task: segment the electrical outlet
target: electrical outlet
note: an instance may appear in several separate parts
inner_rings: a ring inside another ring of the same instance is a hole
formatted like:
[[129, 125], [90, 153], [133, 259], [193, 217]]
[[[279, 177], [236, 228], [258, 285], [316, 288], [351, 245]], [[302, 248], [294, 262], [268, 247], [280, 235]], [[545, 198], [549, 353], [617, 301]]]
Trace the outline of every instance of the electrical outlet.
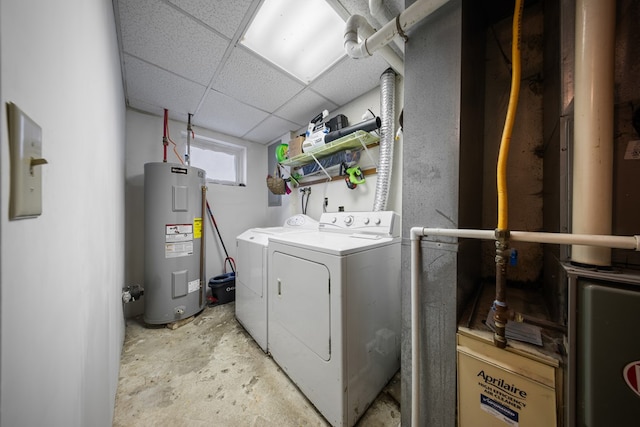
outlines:
[[18, 219], [34, 217], [42, 214], [42, 183], [41, 166], [48, 162], [42, 158], [42, 131], [39, 125], [30, 118], [13, 103], [7, 103], [11, 170], [11, 175], [9, 215], [10, 219]]

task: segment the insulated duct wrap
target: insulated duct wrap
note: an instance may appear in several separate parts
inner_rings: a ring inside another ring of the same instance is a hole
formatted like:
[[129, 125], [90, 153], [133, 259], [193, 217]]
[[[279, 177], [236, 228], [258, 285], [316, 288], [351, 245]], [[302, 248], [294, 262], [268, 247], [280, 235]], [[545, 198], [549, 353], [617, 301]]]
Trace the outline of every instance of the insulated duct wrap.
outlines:
[[381, 120], [380, 133], [379, 162], [377, 172], [377, 179], [373, 211], [382, 211], [386, 210], [393, 163], [394, 135], [395, 107], [395, 82], [396, 74], [390, 67], [381, 75], [380, 82], [380, 104], [380, 114]]

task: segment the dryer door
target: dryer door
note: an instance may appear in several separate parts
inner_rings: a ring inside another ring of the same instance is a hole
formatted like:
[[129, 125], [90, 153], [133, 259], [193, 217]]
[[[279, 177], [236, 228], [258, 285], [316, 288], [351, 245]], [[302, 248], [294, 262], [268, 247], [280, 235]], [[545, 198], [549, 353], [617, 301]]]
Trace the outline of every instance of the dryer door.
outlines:
[[330, 302], [329, 285], [330, 275], [327, 267], [320, 263], [279, 252], [274, 252], [272, 260], [273, 276], [275, 280], [273, 292], [271, 320], [275, 322], [292, 337], [290, 344], [292, 348], [302, 343], [326, 362], [330, 359]]

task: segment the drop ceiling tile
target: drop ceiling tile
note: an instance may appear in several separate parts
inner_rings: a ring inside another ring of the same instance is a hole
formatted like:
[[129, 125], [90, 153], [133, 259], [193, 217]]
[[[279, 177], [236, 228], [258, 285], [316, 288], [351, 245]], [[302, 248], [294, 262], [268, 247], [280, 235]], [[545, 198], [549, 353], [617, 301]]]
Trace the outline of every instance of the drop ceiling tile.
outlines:
[[193, 118], [193, 123], [199, 126], [218, 131], [236, 137], [241, 137], [266, 118], [269, 114], [242, 103], [210, 89], [201, 107]]
[[[381, 27], [370, 13], [369, 10], [368, 2], [360, 0], [327, 0], [330, 4], [334, 2], [338, 2], [347, 10], [350, 15], [357, 14], [365, 17], [374, 28], [379, 28]], [[387, 15], [391, 18], [395, 18], [398, 14], [404, 10], [404, 0], [384, 0], [381, 5], [386, 9]]]
[[118, 0], [123, 49], [126, 53], [138, 57], [200, 84], [207, 85], [213, 75], [215, 68], [222, 58], [230, 42], [160, 0]]
[[227, 95], [260, 109], [271, 112], [281, 106], [298, 92], [303, 89], [303, 85], [284, 73], [267, 64], [242, 48], [236, 46], [225, 65], [215, 80], [212, 88]]
[[270, 116], [255, 129], [243, 136], [245, 139], [263, 144], [268, 144], [277, 138], [292, 131], [297, 131], [298, 127], [296, 124], [274, 116]]
[[311, 88], [322, 95], [340, 106], [344, 105], [359, 96], [379, 85], [379, 80], [381, 75], [389, 66], [383, 58], [379, 55], [375, 55], [370, 57], [361, 59], [354, 59], [347, 57], [331, 70], [312, 83]]
[[326, 109], [330, 112], [339, 106], [310, 90], [305, 90], [290, 100], [281, 108], [275, 114], [280, 117], [288, 120], [297, 124], [301, 127], [307, 125], [311, 119], [321, 112]]
[[253, 0], [218, 0], [214, 1], [208, 0], [169, 0], [174, 4], [186, 12], [197, 18], [224, 35], [230, 39], [232, 38], [240, 25]]
[[[205, 91], [206, 87], [174, 75], [168, 72], [129, 55], [125, 55], [125, 71], [127, 82], [127, 95], [130, 105], [140, 105], [140, 101], [144, 101], [145, 104], [154, 106], [161, 109], [168, 108], [172, 117], [180, 120], [185, 121], [188, 113], [192, 113], [196, 108]], [[156, 113], [156, 111], [143, 110]]]

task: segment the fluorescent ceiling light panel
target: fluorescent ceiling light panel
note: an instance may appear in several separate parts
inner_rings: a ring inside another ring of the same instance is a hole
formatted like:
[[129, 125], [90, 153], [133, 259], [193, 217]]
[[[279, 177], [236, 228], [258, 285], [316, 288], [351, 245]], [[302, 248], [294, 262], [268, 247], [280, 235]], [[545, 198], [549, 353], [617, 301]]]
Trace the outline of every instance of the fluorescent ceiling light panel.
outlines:
[[345, 23], [330, 5], [324, 0], [265, 0], [245, 34], [241, 42], [245, 46], [304, 82], [309, 83], [344, 55], [343, 40]]

